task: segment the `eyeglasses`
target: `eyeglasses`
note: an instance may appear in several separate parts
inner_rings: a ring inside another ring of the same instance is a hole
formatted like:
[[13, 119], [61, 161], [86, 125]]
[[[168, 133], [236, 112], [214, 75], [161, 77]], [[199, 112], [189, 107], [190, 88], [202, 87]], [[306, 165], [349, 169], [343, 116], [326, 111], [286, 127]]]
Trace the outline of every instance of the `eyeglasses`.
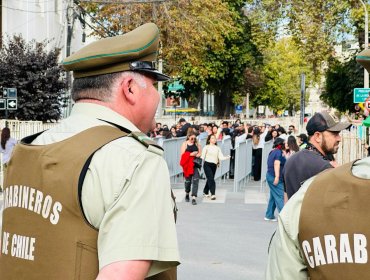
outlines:
[[195, 140], [195, 137], [190, 137], [189, 140]]
[[129, 63], [130, 70], [139, 70], [143, 69], [156, 70], [157, 68], [157, 62], [155, 61], [134, 61]]

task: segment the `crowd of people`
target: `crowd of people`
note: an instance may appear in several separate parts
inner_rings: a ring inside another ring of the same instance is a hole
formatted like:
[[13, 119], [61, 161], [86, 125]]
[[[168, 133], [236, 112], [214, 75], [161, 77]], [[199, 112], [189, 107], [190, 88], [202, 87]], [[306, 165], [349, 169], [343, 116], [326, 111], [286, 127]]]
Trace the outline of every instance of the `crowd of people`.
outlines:
[[[234, 147], [236, 137], [246, 134], [246, 139], [252, 139], [252, 177], [254, 181], [261, 181], [262, 153], [265, 143], [269, 141], [274, 141], [273, 150], [267, 159], [268, 170], [266, 175], [268, 184], [271, 189], [271, 194], [265, 220], [271, 221], [275, 221], [274, 211], [277, 206], [279, 212], [284, 204], [284, 195], [285, 191], [283, 174], [285, 162], [293, 156], [298, 151], [306, 149], [309, 143], [307, 134], [302, 133], [297, 135], [297, 130], [293, 124], [289, 125], [286, 129], [279, 124], [272, 125], [264, 123], [256, 125], [252, 125], [246, 122], [242, 123], [238, 118], [234, 122], [228, 121], [221, 121], [219, 126], [215, 123], [190, 124], [184, 118], [180, 118], [177, 124], [173, 126], [169, 129], [167, 124], [156, 123], [156, 128], [147, 135], [154, 138], [159, 137], [167, 139], [186, 136], [186, 139], [182, 145], [181, 150], [181, 159], [180, 164], [183, 169], [185, 180], [185, 201], [190, 202], [195, 206], [198, 193], [199, 178], [201, 177], [200, 170], [193, 162], [193, 158], [201, 158], [204, 162], [202, 166], [207, 180], [203, 193], [204, 196], [213, 200], [216, 200], [215, 189], [216, 191], [214, 176], [219, 162], [228, 158], [223, 155], [221, 151], [217, 146], [217, 141], [222, 139], [227, 135], [231, 137], [232, 148], [230, 152], [230, 167], [229, 178], [233, 178], [234, 172], [234, 167], [235, 151]], [[203, 150], [199, 142], [207, 138], [207, 143]]]

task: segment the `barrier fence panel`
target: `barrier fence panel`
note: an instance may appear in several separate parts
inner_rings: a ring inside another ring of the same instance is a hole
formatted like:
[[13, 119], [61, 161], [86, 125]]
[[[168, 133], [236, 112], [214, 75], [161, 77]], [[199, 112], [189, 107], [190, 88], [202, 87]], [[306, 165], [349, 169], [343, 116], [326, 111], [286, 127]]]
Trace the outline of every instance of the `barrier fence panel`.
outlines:
[[165, 139], [165, 138], [161, 136], [162, 137], [156, 137], [151, 139], [156, 143], [156, 144], [162, 147], [163, 147], [163, 142]]
[[245, 134], [235, 138], [235, 154], [234, 177], [234, 192], [237, 192], [241, 187], [242, 183], [244, 184], [248, 177], [252, 172], [252, 139], [247, 139]]
[[0, 123], [0, 128], [6, 127], [7, 125], [10, 130], [11, 137], [17, 140], [20, 140], [25, 137], [42, 131], [46, 129], [46, 125], [50, 125], [50, 127], [54, 126], [58, 123], [45, 123], [45, 124], [40, 121], [29, 121], [7, 120], [1, 120]]
[[185, 141], [186, 137], [179, 137], [181, 138], [177, 138], [167, 139], [163, 140], [164, 158], [167, 163], [169, 169], [170, 177], [173, 177], [178, 175], [182, 173], [182, 169], [179, 163], [180, 163], [180, 154], [181, 144]]
[[252, 139], [247, 139], [246, 142], [246, 176], [250, 176], [252, 172]]
[[[231, 154], [232, 145], [231, 138], [230, 136], [226, 136], [222, 141], [222, 148], [221, 148], [223, 155], [228, 156], [232, 155]], [[221, 162], [221, 172], [222, 176], [226, 174], [230, 171], [230, 159], [222, 161]]]
[[261, 172], [261, 192], [266, 181], [267, 163], [268, 156], [273, 146], [273, 141], [271, 140], [267, 142], [264, 145], [262, 152]]
[[202, 140], [198, 140], [198, 141], [200, 144], [203, 150], [204, 146], [205, 147], [207, 139], [200, 139]]
[[[232, 146], [231, 143], [231, 138], [230, 136], [226, 136], [225, 139], [217, 141], [217, 144], [220, 148], [224, 156], [230, 155]], [[230, 159], [226, 160], [220, 161], [220, 163], [216, 170], [215, 179], [221, 178], [221, 177], [229, 172], [230, 168]]]
[[234, 176], [234, 192], [238, 192], [241, 188], [241, 184], [244, 183], [245, 177], [244, 171], [246, 170], [245, 161], [246, 153], [247, 155], [246, 148], [246, 143], [244, 142], [245, 143], [240, 143], [235, 149], [235, 155]]
[[366, 155], [364, 147], [366, 140], [366, 127], [362, 126], [356, 126], [351, 129], [351, 131], [345, 131], [347, 130], [341, 132], [341, 141], [339, 144], [339, 148], [337, 154], [335, 154], [336, 161], [340, 165], [350, 162], [354, 160], [362, 158]]

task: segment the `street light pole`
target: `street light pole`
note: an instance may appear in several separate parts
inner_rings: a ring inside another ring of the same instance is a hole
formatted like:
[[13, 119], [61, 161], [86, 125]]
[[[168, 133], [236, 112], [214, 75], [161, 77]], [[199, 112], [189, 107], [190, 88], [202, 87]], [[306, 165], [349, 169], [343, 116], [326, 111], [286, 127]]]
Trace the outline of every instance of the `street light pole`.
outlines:
[[[365, 29], [364, 27], [365, 36], [364, 49], [368, 49], [368, 14], [366, 4], [362, 1], [364, 0], [359, 0], [362, 4], [364, 8], [365, 14]], [[364, 71], [364, 88], [369, 88], [369, 74], [365, 68]]]

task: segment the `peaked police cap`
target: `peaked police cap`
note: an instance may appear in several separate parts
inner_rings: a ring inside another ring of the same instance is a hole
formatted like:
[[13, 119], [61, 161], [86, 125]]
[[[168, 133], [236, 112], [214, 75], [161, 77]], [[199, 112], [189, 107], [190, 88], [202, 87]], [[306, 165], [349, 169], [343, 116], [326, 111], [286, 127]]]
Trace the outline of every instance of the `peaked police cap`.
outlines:
[[165, 81], [170, 79], [170, 77], [160, 72], [156, 68], [156, 62], [159, 40], [159, 31], [157, 26], [153, 23], [147, 23], [123, 35], [101, 39], [86, 46], [65, 59], [62, 63], [64, 69], [68, 71], [73, 71], [74, 78], [79, 78], [106, 74], [125, 71], [135, 71], [150, 75], [157, 81]]

